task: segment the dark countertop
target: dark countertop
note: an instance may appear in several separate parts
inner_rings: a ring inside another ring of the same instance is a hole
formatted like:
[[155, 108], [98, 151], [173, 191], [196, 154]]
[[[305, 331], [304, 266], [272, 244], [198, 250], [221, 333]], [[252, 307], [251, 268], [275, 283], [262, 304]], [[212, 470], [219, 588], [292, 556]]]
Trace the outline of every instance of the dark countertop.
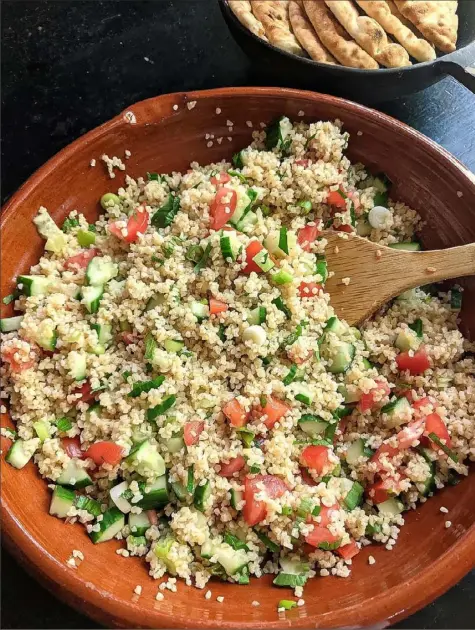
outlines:
[[[215, 0], [136, 1], [131, 0], [29, 1], [3, 0], [2, 5], [2, 203], [41, 165], [75, 138], [112, 117], [131, 103], [158, 94], [183, 90], [230, 86], [266, 84], [266, 79], [253, 70], [248, 60], [230, 37]], [[421, 93], [378, 107], [435, 139], [475, 172], [475, 96], [451, 79], [445, 79], [437, 85]], [[7, 553], [2, 554], [2, 628], [98, 628], [96, 624], [60, 603], [27, 575]], [[455, 587], [428, 607], [396, 626], [400, 628], [475, 628], [475, 571]]]

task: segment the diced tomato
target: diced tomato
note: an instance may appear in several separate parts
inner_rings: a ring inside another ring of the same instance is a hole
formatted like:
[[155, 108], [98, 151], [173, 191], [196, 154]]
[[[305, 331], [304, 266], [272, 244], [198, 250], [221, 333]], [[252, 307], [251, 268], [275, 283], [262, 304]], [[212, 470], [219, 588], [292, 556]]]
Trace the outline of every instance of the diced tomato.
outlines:
[[336, 553], [342, 557], [343, 559], [348, 560], [352, 558], [357, 555], [361, 551], [357, 544], [353, 539], [351, 542], [336, 549]]
[[305, 537], [305, 541], [314, 547], [319, 547], [322, 543], [331, 544], [338, 542], [340, 539], [339, 537], [331, 533], [329, 529], [320, 525], [315, 525], [313, 530]]
[[310, 445], [304, 448], [300, 456], [300, 461], [302, 465], [309, 469], [314, 470], [320, 475], [322, 475], [327, 472], [331, 465], [329, 457], [329, 448], [321, 445]]
[[200, 435], [204, 429], [204, 421], [198, 420], [194, 420], [187, 422], [184, 426], [184, 441], [186, 446], [190, 446], [197, 443]]
[[92, 444], [85, 453], [85, 457], [90, 458], [99, 466], [105, 463], [115, 465], [121, 461], [123, 457], [123, 452], [121, 447], [115, 443], [110, 441], [102, 441]]
[[241, 427], [247, 424], [249, 417], [249, 413], [245, 411], [239, 402], [235, 397], [234, 399], [225, 404], [222, 410], [224, 414], [228, 419], [233, 427]]
[[123, 234], [122, 230], [124, 230], [117, 225], [117, 222], [113, 222], [108, 225], [108, 231], [121, 240], [130, 243], [138, 241], [138, 233], [144, 234], [149, 224], [150, 217], [147, 211], [143, 207], [139, 207], [128, 219], [126, 229], [126, 235]]
[[366, 492], [369, 499], [376, 505], [384, 502], [396, 494], [391, 483], [390, 479], [386, 479], [377, 481], [370, 486], [367, 487]]
[[351, 234], [356, 230], [351, 225], [347, 224], [341, 224], [337, 226], [333, 226], [333, 228], [334, 230]]
[[302, 228], [298, 232], [297, 241], [301, 248], [305, 251], [310, 251], [312, 243], [316, 241], [317, 237], [321, 234], [320, 230], [318, 225], [310, 225], [308, 224]]
[[231, 477], [237, 472], [243, 469], [246, 463], [246, 461], [243, 456], [240, 455], [230, 460], [228, 463], [222, 463], [220, 466], [219, 475], [225, 477]]
[[262, 491], [257, 487], [263, 485], [265, 494], [272, 499], [280, 498], [288, 489], [285, 483], [280, 479], [272, 475], [256, 475], [254, 478], [246, 477], [244, 494], [245, 504], [243, 511], [243, 515], [244, 519], [249, 526], [253, 526], [265, 519], [267, 512], [265, 501], [256, 500], [255, 495]]
[[264, 249], [263, 245], [257, 240], [252, 240], [246, 248], [246, 267], [241, 272], [245, 274], [249, 274], [253, 272], [258, 273], [262, 273], [261, 268], [252, 260], [258, 253]]
[[300, 365], [304, 363], [310, 359], [313, 355], [313, 351], [309, 350], [304, 356], [297, 355], [296, 349], [292, 350], [293, 346], [288, 347], [286, 352], [289, 359], [295, 364]]
[[90, 248], [92, 249], [83, 250], [79, 253], [66, 259], [63, 264], [65, 269], [71, 269], [73, 268], [82, 269], [87, 267], [90, 261], [100, 253], [97, 248]]
[[79, 436], [71, 438], [67, 437], [61, 438], [61, 443], [64, 449], [70, 458], [76, 458], [81, 459], [85, 457], [85, 453], [81, 448], [81, 444]]
[[295, 159], [295, 164], [298, 165], [302, 166], [305, 168], [307, 168], [309, 164], [309, 159], [297, 159], [296, 161]]
[[302, 478], [302, 480], [306, 485], [313, 486], [317, 486], [318, 482], [315, 481], [306, 468], [302, 467], [300, 467], [300, 474]]
[[316, 298], [319, 294], [322, 289], [323, 288], [321, 284], [314, 282], [301, 282], [298, 289], [301, 298]]
[[228, 311], [228, 306], [226, 303], [216, 299], [210, 297], [209, 302], [209, 306], [210, 314], [212, 315], [217, 314]]
[[237, 203], [237, 194], [235, 190], [222, 186], [218, 190], [214, 199], [211, 204], [210, 209], [211, 220], [210, 225], [211, 229], [218, 230], [222, 228], [231, 218], [235, 211]]
[[331, 521], [331, 517], [333, 512], [339, 510], [339, 505], [336, 503], [330, 506], [321, 505], [321, 507], [319, 515], [320, 519], [319, 524], [323, 527], [327, 527]]
[[433, 398], [431, 397], [426, 397], [428, 396], [421, 398], [412, 402], [412, 408], [419, 411], [423, 408], [428, 408], [432, 409], [434, 406], [435, 402]]
[[123, 331], [118, 334], [118, 338], [126, 345], [137, 344], [140, 338], [137, 333], [135, 333], [127, 331]]
[[[452, 445], [451, 438], [447, 428], [444, 422], [440, 416], [436, 413], [432, 413], [427, 415], [425, 419], [425, 429], [424, 433], [427, 437], [430, 433], [434, 433], [449, 449]], [[429, 438], [430, 445], [434, 450], [438, 450], [440, 447]]]
[[338, 190], [329, 192], [327, 198], [326, 203], [334, 207], [342, 209], [346, 209], [346, 194], [340, 189]]
[[423, 418], [414, 421], [409, 424], [403, 429], [397, 433], [396, 438], [399, 450], [405, 450], [411, 447], [413, 443], [421, 437], [424, 431], [425, 423], [425, 419]]
[[378, 405], [382, 405], [385, 397], [389, 395], [391, 390], [386, 380], [382, 379], [374, 379], [378, 386], [368, 392], [361, 395], [358, 403], [358, 407], [361, 412], [365, 412], [372, 409]]
[[407, 352], [402, 352], [396, 356], [396, 362], [399, 370], [404, 371], [408, 370], [411, 375], [419, 375], [424, 373], [431, 365], [425, 348], [421, 346], [412, 356]]
[[264, 423], [270, 430], [275, 424], [281, 418], [289, 411], [290, 407], [285, 403], [278, 399], [271, 396], [266, 396], [266, 405], [258, 407], [253, 414], [258, 417], [266, 416]]
[[411, 405], [414, 401], [415, 394], [414, 390], [410, 389], [406, 389], [396, 388], [394, 392], [398, 395], [397, 396], [406, 398]]
[[92, 390], [91, 384], [87, 381], [82, 385], [74, 389], [72, 393], [80, 393], [81, 397], [76, 401], [78, 402], [91, 403], [95, 398], [95, 394]]
[[396, 456], [399, 452], [399, 448], [394, 447], [388, 444], [382, 444], [376, 451], [372, 457], [371, 457], [370, 461], [378, 464], [378, 469], [382, 469], [381, 461], [384, 455], [389, 459], [390, 459]]
[[158, 520], [158, 516], [156, 510], [147, 510], [146, 513], [150, 523], [152, 525], [158, 526], [159, 521]]
[[225, 172], [221, 172], [216, 175], [217, 176], [211, 176], [210, 181], [213, 185], [217, 187], [222, 186], [229, 182], [231, 178], [229, 174]]
[[[30, 359], [18, 361], [14, 355], [19, 351], [14, 348], [2, 348], [1, 353], [1, 357], [2, 361], [10, 364], [10, 368], [13, 373], [18, 373], [31, 368], [35, 365], [36, 361], [35, 359]], [[23, 353], [19, 353], [21, 357]]]

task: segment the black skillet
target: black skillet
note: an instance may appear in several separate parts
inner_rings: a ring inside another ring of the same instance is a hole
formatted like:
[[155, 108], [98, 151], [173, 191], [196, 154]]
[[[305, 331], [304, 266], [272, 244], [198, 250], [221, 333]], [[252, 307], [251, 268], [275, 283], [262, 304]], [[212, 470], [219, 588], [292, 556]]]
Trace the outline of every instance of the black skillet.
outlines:
[[264, 72], [267, 80], [279, 85], [304, 88], [334, 94], [360, 102], [373, 103], [387, 101], [419, 91], [439, 81], [446, 75], [451, 75], [475, 93], [475, 0], [460, 0], [458, 8], [459, 26], [457, 49], [454, 53], [441, 55], [433, 61], [421, 63], [414, 62], [411, 67], [392, 69], [364, 70], [320, 63], [285, 52], [255, 36], [239, 22], [227, 4], [227, 0], [219, 0], [221, 11], [234, 38], [254, 64], [258, 64], [258, 69]]

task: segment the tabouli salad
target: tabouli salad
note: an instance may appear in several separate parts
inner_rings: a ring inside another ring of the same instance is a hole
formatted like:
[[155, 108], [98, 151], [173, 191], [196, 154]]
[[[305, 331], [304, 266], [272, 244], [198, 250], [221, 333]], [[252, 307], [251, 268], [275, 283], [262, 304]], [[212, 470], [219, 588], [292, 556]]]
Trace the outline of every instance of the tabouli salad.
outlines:
[[20, 470], [32, 459], [52, 487], [50, 515], [84, 524], [93, 543], [122, 539], [124, 555], [144, 556], [153, 578], [172, 574], [202, 589], [211, 577], [247, 585], [251, 576], [274, 574], [274, 585], [295, 588], [297, 593], [314, 575], [348, 576], [350, 563], [365, 545], [380, 543], [393, 548], [406, 511], [468, 472], [467, 461], [475, 458], [475, 366], [471, 347], [456, 327], [462, 292], [438, 293], [436, 286], [405, 292], [358, 330], [335, 316], [327, 293], [324, 228], [362, 235], [393, 248], [420, 249], [415, 234], [421, 223], [417, 212], [389, 198], [389, 181], [344, 157], [349, 138], [339, 122], [293, 123], [283, 116], [266, 130], [254, 131], [252, 144], [227, 161], [202, 167], [194, 162], [186, 174], [150, 174], [137, 180], [126, 177], [126, 187], [102, 197], [103, 214], [94, 225], [74, 210], [59, 228], [43, 207], [34, 221], [45, 242], [44, 255], [28, 274], [18, 276], [16, 292], [7, 298], [21, 314], [2, 319], [2, 377], [16, 431], [3, 430], [13, 441], [5, 460]]

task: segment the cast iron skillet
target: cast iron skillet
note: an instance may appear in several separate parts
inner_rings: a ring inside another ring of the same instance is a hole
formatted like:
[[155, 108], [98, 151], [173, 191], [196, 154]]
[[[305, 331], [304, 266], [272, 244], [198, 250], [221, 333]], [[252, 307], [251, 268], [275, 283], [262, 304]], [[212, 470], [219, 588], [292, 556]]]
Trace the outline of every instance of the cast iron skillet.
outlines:
[[454, 53], [442, 55], [430, 62], [418, 63], [414, 62], [412, 67], [393, 69], [363, 70], [321, 63], [285, 52], [259, 38], [242, 26], [229, 7], [226, 0], [219, 0], [221, 11], [234, 38], [255, 64], [265, 72], [267, 78], [276, 84], [292, 87], [300, 87], [338, 95], [365, 103], [376, 103], [390, 100], [419, 91], [439, 81], [447, 74], [451, 75], [475, 93], [475, 0], [460, 0], [458, 8], [459, 26], [457, 49]]

